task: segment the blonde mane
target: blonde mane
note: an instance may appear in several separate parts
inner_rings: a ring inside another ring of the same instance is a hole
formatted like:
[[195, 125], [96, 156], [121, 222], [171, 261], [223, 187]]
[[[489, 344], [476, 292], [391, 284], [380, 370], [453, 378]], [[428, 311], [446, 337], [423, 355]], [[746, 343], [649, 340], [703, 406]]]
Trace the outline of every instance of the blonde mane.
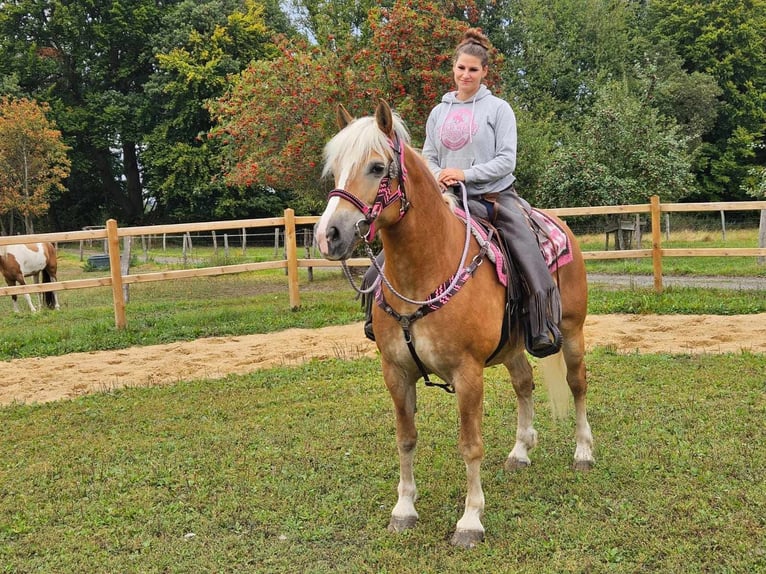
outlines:
[[[373, 152], [387, 159], [392, 159], [393, 153], [390, 142], [385, 134], [379, 129], [374, 116], [367, 116], [354, 120], [334, 136], [326, 145], [324, 149], [324, 162], [323, 177], [328, 176], [332, 173], [353, 173]], [[395, 132], [402, 143], [410, 144], [410, 136], [405, 124], [395, 112], [393, 116]]]

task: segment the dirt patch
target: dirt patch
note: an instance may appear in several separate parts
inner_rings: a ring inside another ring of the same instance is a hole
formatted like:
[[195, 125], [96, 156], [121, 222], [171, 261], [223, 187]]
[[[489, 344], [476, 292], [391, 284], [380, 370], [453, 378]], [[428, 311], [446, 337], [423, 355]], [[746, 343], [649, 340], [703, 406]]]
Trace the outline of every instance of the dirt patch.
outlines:
[[[0, 404], [19, 402], [47, 402], [120, 387], [168, 384], [183, 380], [220, 378], [230, 374], [241, 374], [272, 366], [298, 365], [310, 359], [376, 357], [376, 346], [363, 337], [361, 322], [351, 325], [314, 329], [292, 329], [276, 333], [231, 337], [215, 337], [186, 342], [40, 358], [20, 359], [5, 362], [0, 380]], [[608, 347], [621, 353], [718, 353], [747, 351], [766, 353], [766, 314], [733, 316], [691, 315], [592, 315], [586, 322], [586, 344], [587, 348]]]

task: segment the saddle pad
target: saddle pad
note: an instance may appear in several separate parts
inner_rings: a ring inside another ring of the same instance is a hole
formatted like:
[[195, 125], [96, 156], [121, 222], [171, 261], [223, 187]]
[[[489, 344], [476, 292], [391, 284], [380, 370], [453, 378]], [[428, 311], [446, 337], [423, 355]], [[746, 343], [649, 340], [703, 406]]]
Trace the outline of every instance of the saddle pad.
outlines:
[[[508, 278], [505, 270], [504, 257], [502, 251], [497, 244], [497, 234], [490, 243], [487, 253], [487, 258], [494, 263], [495, 269], [498, 279], [503, 286], [508, 287]], [[480, 221], [472, 217], [471, 219], [472, 229], [472, 233], [480, 244], [486, 243], [488, 239], [488, 230]], [[466, 219], [465, 212], [459, 207], [455, 206], [454, 211], [455, 215], [465, 223]]]
[[[562, 227], [547, 214], [534, 207], [528, 214], [530, 222], [530, 226], [537, 237], [541, 252], [551, 272], [566, 265], [573, 260], [568, 238]], [[508, 278], [505, 271], [503, 254], [501, 250], [496, 244], [497, 237], [494, 237], [487, 257], [494, 263], [498, 279], [505, 287], [508, 283]], [[487, 230], [480, 220], [472, 218], [472, 232], [480, 242], [486, 242], [488, 235]], [[465, 213], [460, 207], [454, 207], [455, 214], [465, 223]]]
[[573, 255], [571, 251], [568, 238], [563, 228], [547, 214], [535, 208], [534, 207], [529, 215], [533, 222], [532, 227], [538, 238], [538, 242], [545, 260], [551, 272], [568, 264], [573, 260]]

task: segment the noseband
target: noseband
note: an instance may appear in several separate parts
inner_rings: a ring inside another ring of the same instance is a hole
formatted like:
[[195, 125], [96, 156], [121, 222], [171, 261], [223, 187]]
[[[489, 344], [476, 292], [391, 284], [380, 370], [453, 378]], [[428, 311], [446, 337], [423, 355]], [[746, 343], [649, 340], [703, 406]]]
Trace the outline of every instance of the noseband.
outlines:
[[[406, 169], [404, 165], [404, 147], [396, 135], [394, 140], [388, 140], [395, 153], [393, 159], [389, 165], [388, 174], [381, 179], [376, 196], [371, 206], [367, 205], [358, 198], [342, 188], [334, 189], [328, 194], [328, 198], [337, 197], [347, 200], [361, 212], [364, 217], [356, 223], [357, 234], [368, 244], [374, 239], [376, 231], [375, 221], [383, 210], [396, 201], [400, 200], [400, 205], [398, 221], [402, 219], [410, 206], [409, 202], [406, 197], [404, 182], [406, 178]], [[363, 222], [369, 226], [366, 233], [362, 232], [358, 225]], [[395, 191], [390, 187], [393, 179], [398, 179], [398, 185]]]

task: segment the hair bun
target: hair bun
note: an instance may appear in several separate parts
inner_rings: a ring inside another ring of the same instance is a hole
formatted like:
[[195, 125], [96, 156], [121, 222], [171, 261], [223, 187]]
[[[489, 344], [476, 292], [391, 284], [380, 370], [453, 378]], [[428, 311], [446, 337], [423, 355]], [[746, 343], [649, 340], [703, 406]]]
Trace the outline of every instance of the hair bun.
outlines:
[[489, 40], [486, 35], [484, 35], [480, 28], [469, 28], [464, 32], [463, 39], [460, 44], [461, 46], [469, 43], [478, 45], [485, 49], [485, 50], [489, 50], [490, 44]]

